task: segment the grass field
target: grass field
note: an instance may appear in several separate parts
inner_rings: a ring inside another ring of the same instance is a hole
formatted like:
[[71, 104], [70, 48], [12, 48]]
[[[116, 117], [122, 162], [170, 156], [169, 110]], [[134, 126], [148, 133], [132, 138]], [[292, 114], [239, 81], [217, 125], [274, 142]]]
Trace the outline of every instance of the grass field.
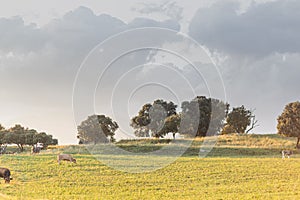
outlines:
[[[232, 135], [220, 137], [214, 149], [204, 159], [197, 156], [203, 139], [196, 139], [186, 153], [171, 164], [161, 169], [152, 172], [135, 174], [118, 171], [107, 166], [97, 160], [82, 147], [74, 146], [69, 146], [58, 148], [53, 148], [38, 155], [32, 155], [25, 153], [14, 155], [0, 155], [0, 166], [10, 168], [14, 179], [10, 184], [5, 184], [1, 179], [0, 190], [0, 199], [298, 199], [300, 195], [300, 155], [296, 154], [290, 159], [281, 159], [280, 149], [292, 149], [295, 144], [294, 139], [283, 138], [279, 136], [267, 135], [262, 136], [254, 135], [238, 136]], [[143, 140], [141, 141], [122, 141], [118, 143], [121, 148], [132, 151], [147, 151], [160, 148], [167, 144], [153, 140]], [[77, 160], [77, 164], [64, 162], [59, 166], [56, 161], [56, 156], [59, 152], [72, 153]], [[107, 155], [114, 159], [120, 159], [126, 166], [127, 158], [116, 155]]]

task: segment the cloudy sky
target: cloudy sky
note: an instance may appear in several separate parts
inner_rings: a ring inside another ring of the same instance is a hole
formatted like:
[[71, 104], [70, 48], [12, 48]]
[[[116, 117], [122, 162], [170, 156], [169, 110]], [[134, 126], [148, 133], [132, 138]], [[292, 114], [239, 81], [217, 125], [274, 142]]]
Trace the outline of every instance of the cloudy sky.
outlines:
[[125, 137], [130, 133], [129, 120], [143, 104], [159, 97], [179, 103], [190, 99], [196, 95], [207, 95], [227, 101], [233, 106], [243, 105], [254, 110], [260, 125], [254, 132], [261, 133], [276, 133], [276, 119], [287, 103], [300, 99], [299, 89], [300, 61], [300, 2], [296, 0], [218, 1], [199, 0], [185, 1], [157, 0], [142, 1], [135, 0], [89, 1], [59, 0], [47, 1], [29, 0], [25, 2], [13, 0], [1, 0], [0, 11], [0, 123], [6, 127], [19, 123], [25, 126], [52, 134], [63, 144], [76, 143], [76, 125], [88, 115], [95, 112], [109, 115], [120, 124], [121, 130], [118, 136]]

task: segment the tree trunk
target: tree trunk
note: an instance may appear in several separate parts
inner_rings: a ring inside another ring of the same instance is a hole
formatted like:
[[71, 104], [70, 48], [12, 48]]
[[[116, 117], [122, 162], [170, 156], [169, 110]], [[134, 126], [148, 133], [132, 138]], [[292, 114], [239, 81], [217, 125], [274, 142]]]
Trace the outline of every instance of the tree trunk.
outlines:
[[298, 136], [297, 141], [296, 148], [299, 149], [299, 144], [300, 138]]
[[17, 144], [18, 148], [19, 148], [20, 152], [22, 152], [21, 145], [19, 144]]
[[255, 120], [255, 116], [253, 116], [251, 120], [251, 124], [250, 128], [245, 132], [248, 133], [253, 129], [259, 126], [258, 123], [257, 125], [258, 120]]

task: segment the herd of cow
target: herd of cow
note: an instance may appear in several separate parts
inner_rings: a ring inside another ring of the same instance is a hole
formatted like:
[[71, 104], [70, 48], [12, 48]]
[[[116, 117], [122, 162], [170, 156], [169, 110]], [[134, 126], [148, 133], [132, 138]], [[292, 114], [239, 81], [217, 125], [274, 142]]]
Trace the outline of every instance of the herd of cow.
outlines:
[[[8, 168], [4, 168], [0, 167], [0, 177], [4, 179], [5, 181], [5, 183], [10, 183], [10, 180], [12, 180], [11, 173], [9, 169]], [[69, 154], [59, 154], [57, 157], [57, 161], [59, 165], [61, 161], [70, 161], [72, 163], [76, 163], [76, 159], [75, 159]]]

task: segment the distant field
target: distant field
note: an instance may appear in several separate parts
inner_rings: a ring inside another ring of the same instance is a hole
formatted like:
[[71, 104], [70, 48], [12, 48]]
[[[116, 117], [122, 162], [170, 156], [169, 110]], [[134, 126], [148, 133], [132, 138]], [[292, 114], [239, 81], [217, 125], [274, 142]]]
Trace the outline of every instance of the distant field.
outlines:
[[[38, 155], [31, 156], [28, 152], [16, 155], [0, 155], [0, 166], [11, 168], [13, 179], [10, 185], [1, 180], [0, 189], [0, 199], [298, 199], [300, 195], [300, 157], [298, 153], [290, 159], [281, 160], [280, 150], [291, 148], [296, 144], [294, 140], [271, 135], [257, 136], [258, 135], [240, 136], [231, 136], [221, 136], [212, 152], [205, 158], [198, 158], [198, 152], [203, 139], [197, 139], [186, 153], [169, 166], [152, 172], [137, 174], [133, 174], [117, 171], [99, 162], [82, 147], [74, 146], [67, 146], [59, 148], [53, 148]], [[144, 140], [142, 141], [121, 141], [118, 145], [125, 149], [133, 151], [147, 151], [160, 148], [167, 144], [154, 140]], [[56, 162], [56, 155], [60, 152], [73, 153], [79, 164], [63, 163], [59, 166]], [[125, 157], [114, 155], [107, 155], [114, 158], [126, 161]]]

